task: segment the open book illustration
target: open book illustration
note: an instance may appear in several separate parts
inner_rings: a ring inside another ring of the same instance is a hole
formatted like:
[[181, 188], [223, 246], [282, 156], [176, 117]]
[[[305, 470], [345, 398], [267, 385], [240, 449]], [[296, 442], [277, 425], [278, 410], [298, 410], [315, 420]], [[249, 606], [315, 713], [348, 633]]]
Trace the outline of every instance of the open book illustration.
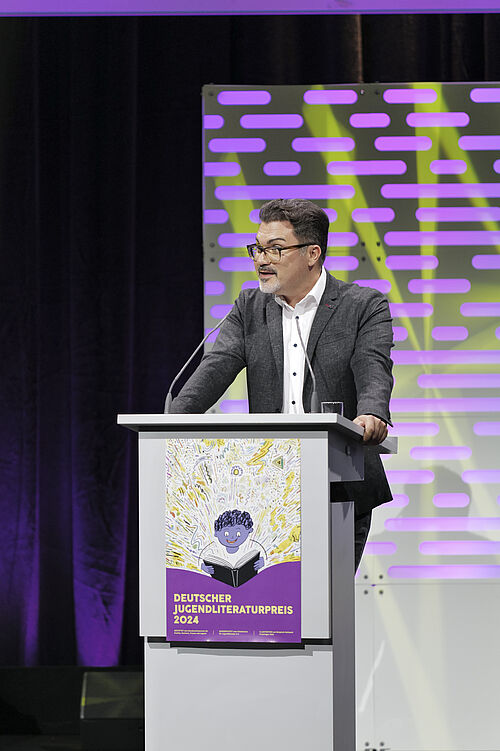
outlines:
[[233, 567], [228, 561], [217, 556], [208, 555], [203, 559], [205, 564], [214, 567], [214, 573], [210, 576], [230, 586], [238, 587], [245, 583], [255, 576], [257, 572], [254, 565], [260, 557], [260, 552], [257, 550], [247, 552]]

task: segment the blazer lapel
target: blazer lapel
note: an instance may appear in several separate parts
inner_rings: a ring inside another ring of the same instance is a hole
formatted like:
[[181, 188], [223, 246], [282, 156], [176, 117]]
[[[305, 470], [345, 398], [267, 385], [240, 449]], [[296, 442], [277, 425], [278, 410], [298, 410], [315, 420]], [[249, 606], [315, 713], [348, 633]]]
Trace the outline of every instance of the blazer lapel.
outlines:
[[268, 302], [266, 308], [266, 320], [272, 349], [276, 365], [279, 381], [279, 393], [283, 395], [283, 373], [284, 363], [283, 344], [282, 321], [282, 309], [272, 296]]
[[[338, 284], [336, 279], [327, 273], [327, 283], [317, 311], [312, 324], [308, 340], [307, 349], [307, 354], [311, 360], [318, 341], [319, 337], [333, 314], [337, 306], [338, 288]], [[309, 374], [307, 367], [305, 373]]]

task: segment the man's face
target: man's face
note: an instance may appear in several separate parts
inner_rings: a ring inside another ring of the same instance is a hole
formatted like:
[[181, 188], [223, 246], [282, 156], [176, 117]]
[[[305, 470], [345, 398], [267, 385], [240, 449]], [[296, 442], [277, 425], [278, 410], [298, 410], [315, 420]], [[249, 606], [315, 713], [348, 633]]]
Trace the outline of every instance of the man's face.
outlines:
[[[264, 254], [259, 254], [254, 261], [259, 280], [259, 286], [261, 291], [281, 296], [292, 305], [302, 299], [312, 287], [318, 278], [320, 269], [315, 267], [315, 263], [320, 254], [319, 246], [312, 245], [302, 249], [294, 248], [283, 251], [280, 261], [272, 261]], [[263, 247], [286, 247], [303, 243], [295, 236], [292, 226], [289, 222], [272, 221], [260, 225], [256, 237], [257, 243]]]
[[221, 544], [225, 546], [228, 552], [236, 552], [242, 543], [245, 542], [249, 535], [253, 530], [253, 528], [248, 529], [242, 525], [235, 525], [233, 526], [227, 526], [215, 532], [215, 535]]

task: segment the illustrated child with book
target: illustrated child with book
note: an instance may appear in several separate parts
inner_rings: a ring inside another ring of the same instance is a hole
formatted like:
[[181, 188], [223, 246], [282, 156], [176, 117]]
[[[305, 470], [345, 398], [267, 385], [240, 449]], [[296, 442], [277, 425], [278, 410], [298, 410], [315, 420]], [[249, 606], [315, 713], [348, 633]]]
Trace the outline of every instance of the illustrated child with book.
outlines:
[[200, 557], [202, 557], [201, 570], [222, 582], [234, 587], [240, 586], [250, 579], [254, 577], [265, 564], [264, 559], [259, 549], [263, 547], [249, 536], [253, 531], [253, 520], [248, 512], [235, 509], [223, 512], [214, 522], [214, 533], [218, 542], [213, 542], [205, 548]]

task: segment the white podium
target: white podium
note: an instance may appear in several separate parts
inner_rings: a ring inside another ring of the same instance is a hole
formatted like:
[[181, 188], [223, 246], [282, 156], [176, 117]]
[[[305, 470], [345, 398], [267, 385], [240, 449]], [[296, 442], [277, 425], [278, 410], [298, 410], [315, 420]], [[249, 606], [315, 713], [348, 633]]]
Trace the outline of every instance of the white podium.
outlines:
[[[236, 751], [310, 751], [355, 751], [355, 704], [353, 503], [330, 503], [329, 482], [363, 480], [362, 428], [337, 414], [167, 415], [118, 415], [118, 423], [139, 433], [140, 632], [145, 640], [145, 725], [146, 751], [216, 751], [224, 747]], [[175, 643], [166, 641], [165, 496], [165, 438], [218, 439], [298, 439], [300, 443], [301, 501], [301, 642], [297, 644], [243, 643]], [[382, 453], [396, 453], [398, 440], [389, 438], [379, 447]]]

